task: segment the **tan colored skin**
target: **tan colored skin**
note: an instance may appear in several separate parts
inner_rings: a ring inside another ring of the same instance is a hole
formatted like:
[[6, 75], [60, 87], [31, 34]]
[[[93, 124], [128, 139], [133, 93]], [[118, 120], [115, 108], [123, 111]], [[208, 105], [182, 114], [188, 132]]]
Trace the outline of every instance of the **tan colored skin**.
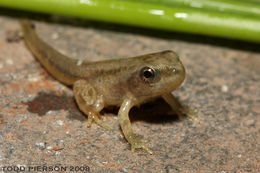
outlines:
[[131, 125], [128, 114], [131, 108], [156, 98], [162, 96], [165, 100], [172, 108], [174, 112], [181, 116], [184, 112], [182, 107], [171, 93], [174, 90], [182, 83], [185, 77], [185, 69], [177, 55], [171, 51], [166, 51], [144, 55], [132, 58], [116, 59], [94, 62], [81, 61], [69, 58], [63, 55], [51, 47], [40, 39], [32, 27], [30, 21], [26, 20], [21, 20], [21, 26], [25, 42], [35, 56], [54, 78], [67, 85], [73, 86], [74, 95], [80, 110], [88, 116], [88, 126], [90, 126], [92, 121], [109, 130], [110, 128], [101, 122], [99, 113], [104, 107], [112, 105], [120, 106], [118, 117], [121, 128], [126, 139], [131, 144], [132, 152], [137, 148], [142, 148], [149, 153], [153, 153], [145, 146], [145, 142], [134, 134]]

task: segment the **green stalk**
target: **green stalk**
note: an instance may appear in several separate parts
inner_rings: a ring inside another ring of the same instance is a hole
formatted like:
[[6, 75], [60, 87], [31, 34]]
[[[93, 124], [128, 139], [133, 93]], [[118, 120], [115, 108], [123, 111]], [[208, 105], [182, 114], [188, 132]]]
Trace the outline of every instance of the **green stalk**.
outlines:
[[260, 0], [236, 0], [239, 1], [249, 3], [260, 3]]
[[234, 14], [242, 16], [251, 17], [255, 17], [260, 18], [260, 0], [239, 0], [241, 1], [235, 0], [131, 0], [133, 1], [140, 2], [153, 3], [166, 5], [180, 7], [194, 8], [200, 10], [200, 11], [205, 10], [205, 11], [225, 13]]
[[0, 7], [7, 7], [26, 10], [41, 12], [45, 13], [66, 15], [111, 22], [137, 26], [160, 29], [207, 35], [217, 36], [221, 37], [254, 41], [260, 42], [260, 20], [255, 18], [251, 18], [243, 16], [229, 14], [214, 12], [210, 12], [200, 11], [196, 9], [181, 7], [169, 6], [132, 1], [112, 0], [37, 0], [0, 0]]

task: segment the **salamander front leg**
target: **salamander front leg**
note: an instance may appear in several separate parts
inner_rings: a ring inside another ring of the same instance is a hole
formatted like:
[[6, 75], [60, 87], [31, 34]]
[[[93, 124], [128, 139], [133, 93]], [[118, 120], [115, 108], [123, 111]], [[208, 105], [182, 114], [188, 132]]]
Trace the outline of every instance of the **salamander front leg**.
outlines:
[[133, 107], [133, 103], [131, 99], [125, 99], [122, 104], [119, 111], [118, 116], [120, 125], [124, 135], [127, 141], [131, 144], [131, 148], [132, 152], [134, 152], [136, 148], [141, 148], [143, 149], [150, 154], [152, 154], [152, 152], [147, 146], [146, 148], [145, 142], [142, 138], [138, 137], [135, 133], [134, 135], [131, 124], [129, 117], [129, 110]]
[[84, 114], [88, 115], [88, 117], [87, 126], [90, 127], [93, 121], [100, 126], [106, 129], [111, 130], [111, 128], [103, 123], [100, 119], [100, 115], [99, 112], [103, 109], [104, 105], [104, 101], [103, 96], [98, 94], [95, 89], [94, 87], [87, 83], [87, 81], [83, 80], [79, 80], [74, 83], [73, 88], [74, 95], [79, 108]]
[[170, 93], [162, 95], [162, 98], [169, 104], [175, 114], [176, 113], [178, 115], [179, 119], [182, 119], [182, 116], [185, 115], [186, 115], [194, 121], [194, 122], [199, 124], [200, 123], [199, 119], [195, 116], [193, 115], [197, 113], [197, 110], [193, 110], [186, 107], [182, 106], [174, 96]]

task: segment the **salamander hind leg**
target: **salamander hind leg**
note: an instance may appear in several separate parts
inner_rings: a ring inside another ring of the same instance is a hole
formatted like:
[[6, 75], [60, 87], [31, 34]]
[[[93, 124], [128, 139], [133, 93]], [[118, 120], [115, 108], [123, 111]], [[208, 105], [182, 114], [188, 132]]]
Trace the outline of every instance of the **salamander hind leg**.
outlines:
[[100, 114], [99, 113], [104, 107], [104, 100], [101, 94], [100, 96], [95, 89], [91, 84], [87, 83], [87, 81], [83, 80], [79, 80], [75, 82], [73, 86], [73, 93], [79, 108], [84, 114], [88, 115], [88, 117], [87, 126], [90, 127], [92, 123], [93, 122], [106, 129], [110, 130], [111, 128], [103, 123], [100, 118]]

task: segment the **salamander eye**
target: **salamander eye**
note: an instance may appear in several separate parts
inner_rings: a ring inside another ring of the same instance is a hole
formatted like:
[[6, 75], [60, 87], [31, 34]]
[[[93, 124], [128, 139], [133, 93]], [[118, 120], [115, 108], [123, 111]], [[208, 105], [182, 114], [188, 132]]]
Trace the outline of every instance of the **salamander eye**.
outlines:
[[150, 83], [152, 83], [154, 80], [156, 76], [156, 71], [152, 68], [145, 66], [147, 67], [143, 67], [140, 71], [140, 78], [144, 81]]

